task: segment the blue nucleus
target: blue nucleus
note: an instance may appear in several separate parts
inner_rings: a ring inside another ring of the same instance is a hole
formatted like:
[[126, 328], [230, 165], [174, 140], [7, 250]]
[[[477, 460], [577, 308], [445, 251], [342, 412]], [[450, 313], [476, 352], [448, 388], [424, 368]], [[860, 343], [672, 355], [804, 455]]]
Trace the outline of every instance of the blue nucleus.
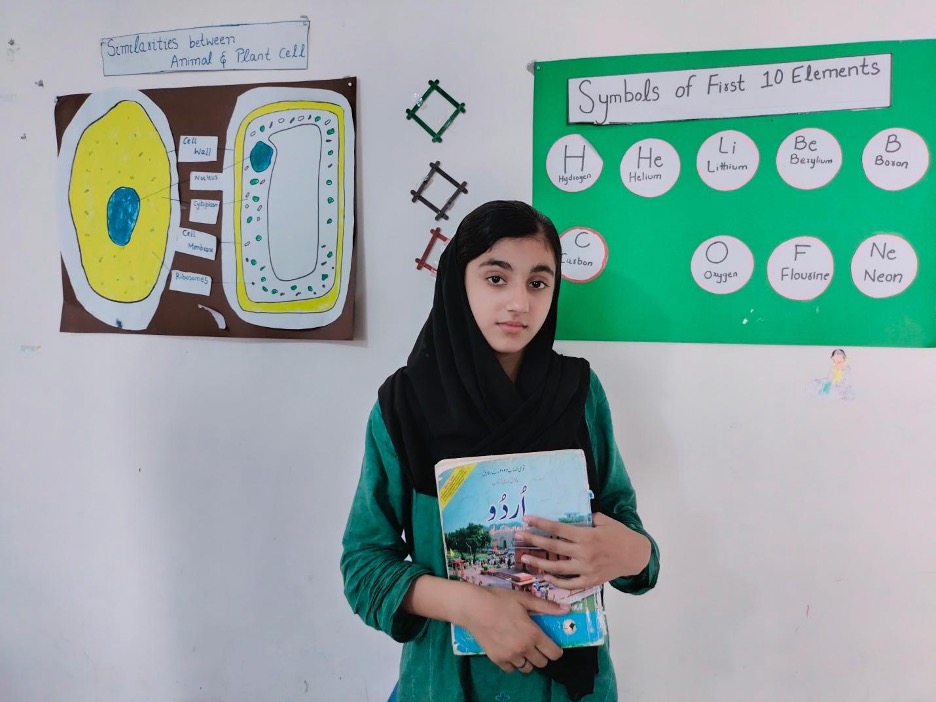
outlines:
[[125, 187], [120, 187], [113, 192], [108, 201], [106, 214], [108, 234], [113, 243], [119, 246], [126, 246], [129, 242], [140, 212], [140, 199], [138, 194], [133, 188]]
[[249, 158], [252, 169], [256, 172], [263, 172], [270, 166], [274, 152], [273, 148], [263, 141], [258, 141], [252, 148]]

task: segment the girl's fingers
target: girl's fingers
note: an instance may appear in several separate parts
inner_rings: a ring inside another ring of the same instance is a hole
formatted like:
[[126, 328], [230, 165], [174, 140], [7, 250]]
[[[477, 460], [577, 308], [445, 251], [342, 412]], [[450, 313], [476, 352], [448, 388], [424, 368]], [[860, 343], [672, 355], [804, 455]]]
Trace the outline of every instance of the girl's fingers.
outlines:
[[523, 521], [529, 525], [534, 527], [560, 538], [566, 539], [572, 541], [579, 532], [575, 531], [581, 527], [526, 514]]
[[521, 559], [522, 563], [536, 567], [545, 572], [560, 575], [578, 575], [576, 563], [571, 560], [549, 560], [528, 555], [524, 555]]
[[552, 585], [561, 588], [569, 590], [578, 589], [583, 589], [592, 586], [597, 583], [592, 583], [583, 576], [579, 575], [570, 578], [568, 577], [562, 578], [556, 577], [550, 574], [546, 574], [542, 577]]
[[526, 660], [534, 666], [538, 668], [542, 668], [546, 666], [550, 659], [541, 652], [538, 648], [535, 648], [527, 654]]
[[551, 661], [558, 660], [563, 654], [563, 649], [556, 644], [553, 640], [545, 636], [545, 641], [540, 641], [537, 645], [537, 650], [546, 658]]
[[561, 539], [553, 538], [527, 532], [521, 535], [518, 540], [523, 543], [562, 556], [571, 557], [576, 555], [577, 547], [575, 543]]
[[497, 665], [503, 672], [508, 673], [512, 673], [517, 668], [510, 661], [506, 661], [501, 663], [497, 663]]

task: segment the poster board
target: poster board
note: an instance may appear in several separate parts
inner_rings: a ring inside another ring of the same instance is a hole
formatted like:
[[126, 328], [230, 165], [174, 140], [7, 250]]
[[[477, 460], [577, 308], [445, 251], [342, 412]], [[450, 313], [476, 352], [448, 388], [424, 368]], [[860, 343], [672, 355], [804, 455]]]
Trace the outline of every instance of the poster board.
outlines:
[[333, 80], [138, 90], [122, 88], [58, 98], [55, 108], [56, 134], [59, 148], [57, 194], [63, 282], [62, 331], [285, 338], [350, 339], [353, 335], [354, 266], [355, 78]]
[[563, 309], [557, 334], [564, 339], [686, 342], [930, 347], [936, 345], [936, 180], [931, 173], [930, 152], [936, 141], [936, 101], [927, 67], [936, 63], [936, 42], [924, 40], [579, 59], [535, 63], [533, 167], [534, 204], [552, 218], [563, 237]]

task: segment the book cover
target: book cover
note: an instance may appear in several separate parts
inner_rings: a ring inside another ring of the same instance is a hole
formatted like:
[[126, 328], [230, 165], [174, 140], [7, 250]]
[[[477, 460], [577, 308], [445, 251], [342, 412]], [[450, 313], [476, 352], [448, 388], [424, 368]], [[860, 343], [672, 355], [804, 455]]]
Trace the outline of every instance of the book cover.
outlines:
[[[586, 527], [592, 526], [591, 504], [584, 453], [579, 448], [555, 451], [448, 459], [438, 462], [435, 469], [447, 573], [449, 579], [462, 580], [486, 587], [501, 587], [525, 592], [570, 606], [570, 611], [560, 615], [532, 614], [532, 619], [562, 648], [601, 645], [606, 634], [600, 586], [579, 590], [562, 589], [547, 582], [539, 568], [521, 563], [524, 554], [553, 559], [561, 557], [528, 544], [523, 537], [529, 532], [545, 534], [524, 524], [522, 517], [527, 514]], [[452, 625], [453, 650], [459, 655], [483, 654], [482, 649], [472, 635], [462, 627]]]

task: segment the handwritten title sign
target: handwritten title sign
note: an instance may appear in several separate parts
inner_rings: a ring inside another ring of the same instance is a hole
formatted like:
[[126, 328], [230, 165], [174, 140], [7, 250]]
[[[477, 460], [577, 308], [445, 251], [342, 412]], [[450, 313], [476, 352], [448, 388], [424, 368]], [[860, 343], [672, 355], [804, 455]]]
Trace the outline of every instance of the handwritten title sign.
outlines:
[[225, 25], [172, 30], [105, 38], [100, 41], [104, 76], [132, 75], [169, 72], [239, 70], [272, 70], [307, 69], [309, 20], [299, 20], [269, 23]]
[[568, 122], [573, 123], [606, 124], [642, 123], [699, 119], [788, 114], [890, 107], [892, 54], [876, 54], [819, 60], [608, 76], [575, 78], [568, 80]]

